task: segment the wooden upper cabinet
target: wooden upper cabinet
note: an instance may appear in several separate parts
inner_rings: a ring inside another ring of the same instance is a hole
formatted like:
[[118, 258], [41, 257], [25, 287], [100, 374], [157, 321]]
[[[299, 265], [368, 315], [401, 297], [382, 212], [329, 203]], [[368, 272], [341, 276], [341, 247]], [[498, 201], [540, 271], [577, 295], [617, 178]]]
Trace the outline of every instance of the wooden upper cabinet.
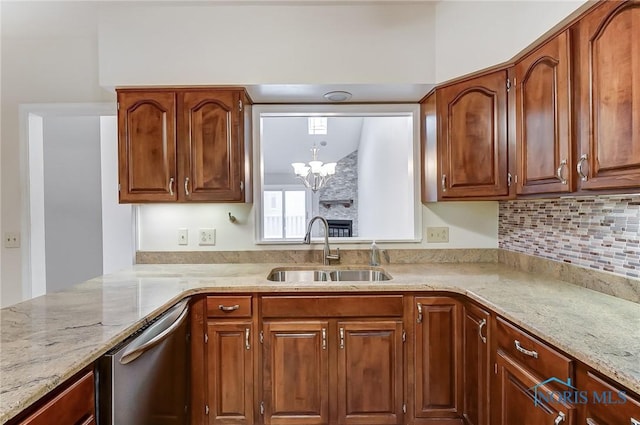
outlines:
[[580, 180], [580, 189], [615, 189], [640, 187], [640, 0], [620, 2], [603, 2], [583, 18], [574, 29], [576, 55], [575, 59], [577, 123], [580, 147], [578, 155], [578, 172], [582, 173]]
[[244, 89], [238, 88], [137, 89], [118, 89], [119, 162], [120, 198], [121, 203], [156, 202], [237, 202], [248, 201], [250, 170], [248, 158], [251, 154], [245, 139], [250, 111], [249, 101]]
[[440, 177], [439, 198], [503, 198], [509, 196], [508, 169], [508, 150], [507, 125], [508, 121], [507, 88], [508, 74], [506, 70], [493, 72], [442, 88], [437, 91], [438, 142], [440, 166]]
[[244, 188], [243, 174], [244, 160], [244, 149], [240, 125], [242, 100], [238, 90], [221, 91], [212, 92], [208, 91], [180, 92], [178, 96], [178, 109], [180, 116], [178, 131], [181, 161], [180, 186], [180, 196], [187, 201], [242, 201]]
[[176, 145], [175, 125], [176, 119], [175, 94], [171, 92], [118, 92], [118, 119], [120, 203], [152, 202], [168, 202], [177, 200], [176, 182], [177, 178]]
[[531, 194], [561, 192], [569, 192], [573, 190], [574, 172], [571, 144], [571, 125], [569, 79], [570, 60], [569, 51], [569, 31], [565, 31], [552, 39], [515, 64], [516, 98], [517, 179], [517, 194]]

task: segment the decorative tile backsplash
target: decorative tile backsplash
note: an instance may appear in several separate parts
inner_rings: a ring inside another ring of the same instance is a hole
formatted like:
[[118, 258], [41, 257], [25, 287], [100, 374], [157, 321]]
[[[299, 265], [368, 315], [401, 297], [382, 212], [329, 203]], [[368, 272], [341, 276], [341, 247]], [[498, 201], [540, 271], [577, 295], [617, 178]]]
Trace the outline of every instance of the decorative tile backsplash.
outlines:
[[562, 198], [558, 199], [502, 201], [499, 206], [499, 248], [614, 273], [640, 279], [640, 195], [632, 195], [610, 195]]

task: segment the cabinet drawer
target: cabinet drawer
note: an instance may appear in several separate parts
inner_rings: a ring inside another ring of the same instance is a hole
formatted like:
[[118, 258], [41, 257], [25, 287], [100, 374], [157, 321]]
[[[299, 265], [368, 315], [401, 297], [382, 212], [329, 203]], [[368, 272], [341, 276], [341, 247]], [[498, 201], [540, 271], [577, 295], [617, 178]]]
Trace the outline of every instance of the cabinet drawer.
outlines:
[[[576, 386], [581, 390], [586, 392], [587, 403], [585, 407], [584, 420], [579, 422], [591, 425], [632, 424], [640, 424], [640, 400], [632, 396], [623, 388], [612, 384], [599, 377], [589, 370], [581, 369], [578, 374]], [[598, 401], [596, 397], [600, 398]]]
[[62, 424], [88, 424], [95, 423], [94, 373], [91, 371], [72, 383], [60, 393], [35, 412], [19, 423], [19, 425], [39, 425]]
[[252, 313], [251, 296], [209, 296], [207, 299], [207, 317], [251, 317]]
[[514, 359], [536, 374], [543, 380], [554, 377], [564, 381], [568, 378], [573, 378], [573, 360], [567, 357], [535, 338], [531, 336], [500, 318], [497, 318], [497, 339], [498, 347]]
[[375, 296], [317, 296], [313, 297], [299, 296], [266, 296], [262, 298], [262, 317], [386, 317], [401, 317], [403, 313], [403, 306], [402, 295], [377, 295]]

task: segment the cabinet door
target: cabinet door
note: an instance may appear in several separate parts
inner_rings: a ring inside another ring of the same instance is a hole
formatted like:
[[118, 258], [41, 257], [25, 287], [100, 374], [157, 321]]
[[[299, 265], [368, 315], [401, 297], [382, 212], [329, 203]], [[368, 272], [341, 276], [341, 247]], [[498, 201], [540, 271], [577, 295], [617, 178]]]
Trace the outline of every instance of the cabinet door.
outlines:
[[471, 304], [466, 304], [464, 308], [463, 323], [463, 366], [462, 370], [463, 378], [463, 414], [467, 425], [489, 425], [489, 396], [490, 392], [489, 381], [490, 355], [490, 328], [489, 324], [490, 314], [484, 310]]
[[461, 378], [460, 367], [461, 361], [460, 326], [460, 306], [456, 300], [446, 297], [421, 297], [415, 299], [417, 316], [416, 320], [415, 343], [415, 418], [459, 418], [461, 414]]
[[612, 383], [598, 376], [591, 370], [582, 367], [578, 369], [577, 378], [577, 387], [585, 393], [586, 402], [580, 416], [579, 423], [590, 425], [617, 425], [615, 424], [634, 425], [640, 423], [640, 399], [635, 399], [627, 390]]
[[179, 93], [178, 104], [178, 111], [180, 119], [178, 130], [181, 161], [180, 186], [179, 191], [181, 199], [187, 201], [239, 201], [243, 199], [244, 146], [240, 129], [241, 114], [240, 107], [240, 90], [217, 90], [215, 91], [187, 91]]
[[207, 359], [209, 380], [208, 387], [209, 424], [241, 424], [250, 425], [254, 424], [253, 409], [253, 372], [252, 335], [252, 325], [250, 321], [237, 323], [229, 322], [218, 322], [209, 320], [208, 325]]
[[125, 91], [118, 93], [118, 130], [119, 152], [119, 182], [120, 186], [119, 197], [121, 203], [146, 202], [165, 202], [177, 200], [177, 169], [175, 124], [176, 120], [175, 103], [175, 94], [171, 92], [153, 92]]
[[441, 183], [439, 192], [440, 198], [487, 197], [503, 197], [509, 195], [508, 178], [507, 103], [507, 71], [499, 71], [446, 87], [438, 91], [438, 106], [439, 138]]
[[371, 321], [369, 322], [338, 322], [338, 420], [340, 424], [360, 424], [364, 425], [385, 424], [403, 424], [402, 407], [403, 403], [402, 350], [402, 321]]
[[264, 423], [268, 425], [296, 425], [329, 424], [329, 398], [328, 347], [329, 343], [327, 335], [329, 324], [325, 321], [285, 321], [264, 323], [263, 380]]
[[581, 147], [578, 165], [583, 176], [580, 183], [581, 189], [631, 188], [640, 186], [640, 58], [640, 1], [604, 2], [582, 19], [576, 29], [578, 50], [576, 69], [577, 78], [576, 103], [579, 108], [579, 139]]
[[558, 192], [571, 192], [574, 175], [571, 144], [570, 121], [569, 64], [569, 32], [565, 31], [552, 39], [517, 63], [515, 67], [516, 87], [516, 127], [518, 162], [518, 171], [517, 194], [527, 194]]
[[573, 425], [575, 420], [575, 408], [559, 400], [553, 400], [549, 397], [536, 396], [536, 394], [548, 394], [553, 390], [543, 385], [539, 385], [540, 381], [525, 368], [498, 350], [497, 361], [497, 374], [498, 398], [492, 407], [496, 406], [496, 424], [503, 425], [545, 425], [552, 424]]

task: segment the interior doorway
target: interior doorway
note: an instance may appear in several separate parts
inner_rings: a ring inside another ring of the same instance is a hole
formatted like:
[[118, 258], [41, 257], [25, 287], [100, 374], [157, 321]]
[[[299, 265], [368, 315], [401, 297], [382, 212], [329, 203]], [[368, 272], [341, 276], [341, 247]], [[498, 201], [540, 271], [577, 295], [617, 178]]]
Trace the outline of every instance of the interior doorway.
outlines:
[[134, 235], [134, 212], [131, 206], [118, 204], [117, 151], [117, 125], [114, 104], [48, 104], [44, 105], [24, 105], [21, 115], [26, 122], [27, 169], [26, 194], [28, 216], [23, 226], [27, 243], [23, 245], [23, 298], [27, 299], [59, 290], [103, 274], [109, 273], [132, 264], [135, 250]]

